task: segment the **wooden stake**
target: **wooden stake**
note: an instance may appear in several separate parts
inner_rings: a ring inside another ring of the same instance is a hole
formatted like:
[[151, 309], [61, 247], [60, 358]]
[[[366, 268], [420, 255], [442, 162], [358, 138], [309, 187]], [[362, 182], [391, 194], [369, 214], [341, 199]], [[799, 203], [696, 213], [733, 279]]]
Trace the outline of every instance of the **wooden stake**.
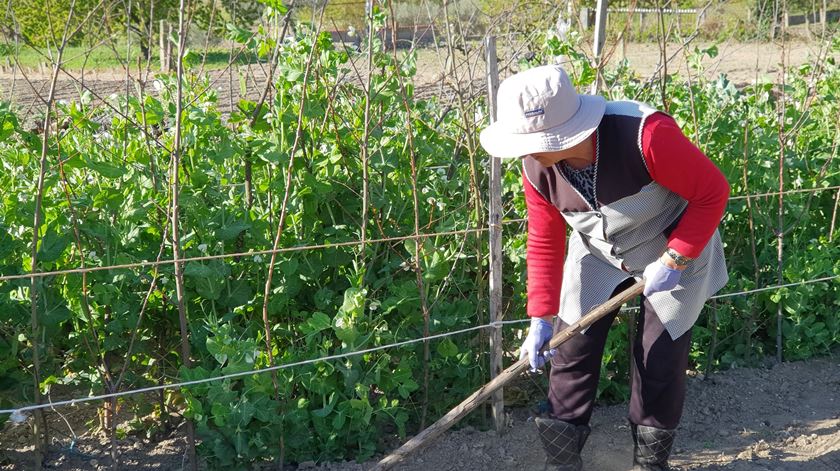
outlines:
[[[481, 404], [497, 390], [519, 376], [529, 365], [528, 359], [524, 357], [506, 369], [494, 379], [483, 386], [429, 427], [412, 438], [399, 448], [381, 460], [372, 470], [377, 471], [389, 470], [410, 453], [430, 443], [471, 411]], [[592, 310], [579, 320], [564, 330], [555, 334], [549, 342], [548, 349], [555, 348], [569, 340], [577, 334], [619, 307], [628, 300], [640, 294], [644, 287], [644, 281], [639, 281], [630, 287]]]
[[595, 28], [593, 50], [594, 59], [597, 70], [596, 79], [592, 85], [591, 94], [597, 94], [600, 86], [600, 79], [602, 66], [601, 61], [601, 56], [605, 40], [605, 34], [608, 0], [597, 0]]
[[162, 19], [159, 23], [159, 52], [160, 72], [168, 72], [167, 54], [166, 41], [167, 41], [166, 34], [166, 22]]
[[[183, 271], [183, 267], [179, 260], [181, 256], [181, 242], [179, 230], [179, 175], [182, 139], [183, 95], [183, 86], [184, 80], [183, 57], [186, 44], [185, 7], [186, 0], [180, 0], [178, 31], [176, 109], [174, 147], [171, 159], [171, 194], [172, 243], [177, 301], [181, 341], [181, 354], [182, 364], [187, 368], [192, 367], [189, 337], [189, 325], [186, 312]], [[193, 471], [197, 471], [198, 465], [195, 444], [195, 426], [192, 419], [187, 419], [186, 424], [188, 467]]]
[[[501, 162], [499, 158], [490, 156], [489, 217], [489, 243], [490, 265], [489, 290], [489, 306], [490, 322], [502, 321], [502, 255], [503, 251], [502, 240]], [[496, 121], [496, 95], [499, 84], [499, 79], [496, 46], [496, 37], [488, 36], [485, 44], [487, 71], [488, 105], [489, 120], [491, 124]], [[497, 325], [492, 331], [489, 337], [490, 353], [490, 379], [494, 379], [502, 372], [503, 364], [502, 333], [501, 325]], [[492, 412], [495, 428], [498, 433], [502, 433], [504, 429], [504, 404], [503, 389], [499, 388], [492, 396]]]

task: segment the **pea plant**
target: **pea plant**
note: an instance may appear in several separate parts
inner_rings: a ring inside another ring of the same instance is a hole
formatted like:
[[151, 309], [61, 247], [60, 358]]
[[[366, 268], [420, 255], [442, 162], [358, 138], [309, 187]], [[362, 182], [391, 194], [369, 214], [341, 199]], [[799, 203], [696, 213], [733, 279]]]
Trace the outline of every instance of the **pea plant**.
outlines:
[[[392, 50], [375, 35], [360, 53], [332, 42], [328, 34], [301, 27], [293, 39], [277, 41], [263, 31], [253, 34], [230, 27], [230, 35], [257, 57], [278, 59], [272, 92], [260, 100], [241, 99], [229, 115], [223, 116], [214, 82], [185, 56], [186, 74], [158, 74], [152, 90], [99, 100], [85, 92], [78, 101], [55, 104], [54, 128], [44, 143], [44, 131], [24, 126], [16, 108], [0, 104], [0, 277], [83, 267], [83, 271], [0, 281], [0, 404], [7, 406], [31, 401], [33, 371], [39, 371], [39, 391], [63, 394], [112, 392], [171, 382], [196, 380], [301, 362], [298, 366], [202, 383], [155, 397], [127, 396], [103, 405], [102, 431], [152, 434], [169, 426], [171, 412], [194, 423], [201, 455], [210, 467], [247, 469], [255, 463], [279, 458], [296, 462], [368, 458], [434, 419], [487, 380], [487, 341], [478, 332], [323, 361], [308, 361], [486, 324], [487, 254], [482, 231], [488, 179], [476, 143], [483, 102], [449, 106], [438, 97], [419, 98], [411, 81], [416, 71], [415, 53]], [[830, 187], [840, 184], [837, 164], [840, 69], [831, 55], [819, 65], [789, 70], [784, 84], [758, 83], [737, 87], [725, 78], [703, 79], [699, 58], [716, 52], [696, 49], [687, 76], [669, 76], [663, 92], [625, 66], [598, 72], [574, 43], [547, 35], [541, 52], [519, 69], [562, 55], [570, 59], [575, 83], [584, 88], [600, 77], [610, 99], [632, 98], [667, 108], [687, 133], [724, 171], [736, 196], [777, 191], [781, 174], [785, 190]], [[840, 253], [835, 240], [836, 190], [732, 199], [722, 225], [731, 278], [728, 293], [840, 274]], [[697, 366], [726, 367], [772, 354], [778, 334], [776, 316], [781, 307], [783, 350], [789, 360], [825, 353], [840, 342], [840, 322], [833, 313], [840, 299], [836, 280], [719, 299], [709, 307], [708, 324], [697, 325], [692, 358]], [[521, 226], [508, 225], [505, 232], [505, 299], [509, 318], [524, 317], [525, 237]], [[605, 401], [626, 397], [627, 331], [619, 330], [610, 336], [600, 394]], [[173, 257], [171, 178], [180, 180], [179, 218], [184, 284], [180, 295], [173, 263]], [[512, 163], [503, 179], [503, 197], [511, 212], [525, 215], [520, 175]], [[191, 362], [182, 361], [178, 298], [184, 301]], [[179, 85], [181, 89], [180, 164], [173, 169]], [[38, 228], [32, 193], [46, 156]], [[112, 418], [117, 403], [137, 418], [118, 430]], [[370, 20], [373, 31], [386, 23], [378, 11]], [[505, 331], [512, 351], [518, 326]], [[780, 265], [777, 244], [785, 244]]]

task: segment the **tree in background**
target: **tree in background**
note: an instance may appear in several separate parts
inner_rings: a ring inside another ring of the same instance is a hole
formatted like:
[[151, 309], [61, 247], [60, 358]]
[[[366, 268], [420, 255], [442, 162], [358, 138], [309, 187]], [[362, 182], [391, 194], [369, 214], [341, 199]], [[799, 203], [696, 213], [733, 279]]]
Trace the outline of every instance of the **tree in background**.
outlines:
[[[62, 34], [70, 16], [71, 2], [66, 1], [34, 0], [17, 0], [10, 3], [3, 20], [4, 29], [10, 28], [30, 43], [42, 47], [48, 47], [56, 45], [61, 39]], [[98, 0], [77, 0], [73, 5], [73, 15], [70, 19], [68, 31], [73, 31], [79, 28], [87, 15], [92, 14], [94, 10], [103, 8]], [[84, 39], [84, 33], [80, 31], [71, 38], [71, 44], [80, 44]]]
[[[75, 0], [75, 3], [65, 0], [14, 0], [10, 5], [4, 24], [9, 25], [29, 43], [38, 47], [54, 47], [60, 40], [70, 13], [71, 3], [73, 8], [69, 31], [77, 29], [89, 14], [104, 20], [89, 22], [71, 38], [70, 45], [92, 43], [110, 37], [119, 41], [131, 34], [139, 46], [143, 57], [149, 59], [159, 34], [158, 23], [162, 19], [174, 23], [178, 20], [179, 0]], [[253, 0], [192, 0], [187, 2], [188, 16], [192, 25], [213, 34], [222, 35], [225, 24], [232, 23], [245, 28], [251, 27], [262, 15], [264, 4]]]

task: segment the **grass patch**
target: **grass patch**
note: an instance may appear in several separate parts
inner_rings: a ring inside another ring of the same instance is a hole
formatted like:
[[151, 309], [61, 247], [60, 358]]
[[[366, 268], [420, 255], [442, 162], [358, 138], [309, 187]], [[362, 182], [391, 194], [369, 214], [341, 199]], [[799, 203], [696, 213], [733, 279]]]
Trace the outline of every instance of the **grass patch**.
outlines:
[[[63, 62], [66, 69], [73, 71], [82, 69], [96, 71], [103, 71], [123, 68], [127, 56], [132, 67], [136, 67], [138, 59], [141, 55], [140, 48], [136, 45], [132, 45], [130, 56], [128, 52], [128, 48], [126, 44], [121, 44], [115, 49], [105, 46], [100, 46], [93, 48], [86, 46], [68, 46], [65, 50]], [[14, 45], [8, 44], [0, 44], [0, 63], [16, 63], [15, 56], [22, 67], [33, 69], [37, 69], [40, 64], [51, 64], [47, 49], [23, 47], [16, 53]], [[224, 68], [234, 59], [236, 65], [244, 65], [258, 62], [256, 55], [250, 52], [245, 52], [238, 54], [235, 48], [232, 55], [229, 49], [219, 47], [209, 48], [205, 51], [195, 51], [206, 60], [205, 69], [211, 70]], [[151, 60], [152, 67], [157, 68], [159, 63], [158, 48], [154, 48]]]

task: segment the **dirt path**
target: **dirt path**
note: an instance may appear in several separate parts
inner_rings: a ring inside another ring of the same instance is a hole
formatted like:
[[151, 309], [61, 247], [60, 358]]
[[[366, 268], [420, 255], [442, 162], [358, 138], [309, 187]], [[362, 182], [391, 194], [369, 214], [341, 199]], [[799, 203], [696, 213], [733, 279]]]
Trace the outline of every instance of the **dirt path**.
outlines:
[[[785, 363], [769, 368], [734, 369], [704, 379], [693, 377], [689, 379], [686, 409], [679, 433], [672, 464], [682, 470], [707, 470], [760, 471], [771, 470], [840, 471], [840, 356], [801, 362]], [[527, 409], [514, 409], [509, 416], [509, 428], [502, 437], [468, 427], [445, 434], [428, 448], [410, 457], [398, 469], [403, 471], [542, 470], [542, 452]], [[584, 452], [585, 469], [593, 471], [626, 471], [631, 458], [629, 431], [625, 421], [626, 404], [596, 408], [592, 425], [593, 431]], [[125, 470], [155, 469], [180, 470], [184, 455], [184, 439], [177, 431], [169, 438], [153, 442], [133, 436], [119, 441]], [[74, 453], [68, 450], [69, 439], [66, 435], [52, 449], [49, 466], [64, 470], [107, 469], [109, 448], [106, 440], [86, 435], [78, 439]], [[30, 450], [28, 428], [7, 424], [0, 436], [1, 470], [27, 469]], [[376, 462], [365, 463], [303, 463], [299, 468], [339, 471], [365, 471]], [[62, 411], [79, 429], [94, 409], [71, 408]], [[68, 428], [52, 413], [57, 437]]]
[[[718, 55], [714, 58], [705, 57], [702, 62], [705, 69], [705, 75], [709, 78], [713, 78], [724, 72], [731, 81], [737, 84], [748, 84], [757, 79], [762, 80], [776, 81], [783, 54], [789, 67], [794, 67], [812, 61], [819, 54], [820, 43], [794, 42], [787, 44], [784, 50], [776, 43], [761, 43], [725, 42], [717, 45]], [[649, 76], [658, 68], [660, 53], [659, 46], [652, 43], [627, 43], [625, 55], [632, 69], [644, 77]], [[666, 54], [669, 58], [676, 54], [668, 65], [669, 73], [686, 74], [685, 55], [676, 44], [669, 44], [666, 49]], [[695, 47], [703, 49], [714, 45], [710, 43], [694, 42], [687, 48], [690, 53]], [[623, 56], [619, 45], [612, 56], [613, 65]]]
[[[717, 45], [719, 53], [717, 57], [703, 60], [707, 77], [715, 77], [720, 73], [726, 73], [731, 81], [737, 84], [746, 84], [756, 80], [776, 80], [783, 50], [777, 45], [769, 43], [746, 43], [728, 42]], [[228, 112], [241, 96], [256, 101], [263, 90], [266, 76], [262, 65], [236, 66], [231, 76], [227, 69], [209, 71], [212, 87], [216, 91], [220, 108], [224, 112]], [[96, 71], [87, 73], [83, 80], [79, 73], [73, 72], [74, 78], [62, 73], [59, 77], [56, 99], [71, 101], [78, 100], [82, 90], [88, 87], [94, 94], [94, 99], [105, 98], [114, 93], [122, 93], [125, 89], [125, 73], [118, 71]], [[25, 80], [19, 73], [14, 76], [7, 71], [0, 74], [0, 100], [10, 100], [24, 111], [24, 115], [35, 114], [43, 106], [38, 96], [47, 97], [49, 77], [30, 70]], [[442, 69], [447, 63], [432, 49], [418, 50], [416, 85], [416, 94], [423, 97], [443, 93], [448, 87], [441, 87]], [[642, 79], [651, 76], [658, 68], [660, 60], [659, 46], [651, 43], [627, 43], [625, 48], [616, 45], [610, 64], [614, 65], [625, 56], [631, 67]], [[794, 42], [787, 45], [784, 52], [790, 66], [800, 65], [816, 57], [819, 50], [819, 43]], [[678, 44], [669, 44], [666, 49], [668, 57], [674, 56], [669, 65], [669, 72], [685, 73], [685, 57]], [[468, 59], [470, 67], [482, 69], [471, 74], [477, 81], [483, 81], [483, 61]], [[710, 47], [710, 44], [696, 42], [690, 45], [689, 49]], [[132, 93], [136, 93], [135, 86], [131, 86]], [[153, 89], [147, 84], [147, 93]]]
[[[840, 360], [836, 357], [805, 362], [787, 363], [768, 369], [740, 369], [723, 372], [705, 380], [690, 378], [686, 407], [672, 464], [682, 470], [733, 470], [740, 471], [783, 470], [840, 471]], [[469, 429], [449, 433], [428, 449], [413, 457], [400, 469], [404, 471], [437, 470], [522, 470], [541, 469], [542, 453], [534, 427], [525, 411], [519, 410], [512, 414], [510, 427], [505, 436], [500, 438], [493, 432], [479, 432]], [[626, 420], [626, 404], [597, 408], [592, 423], [593, 431], [584, 451], [586, 470], [623, 471], [630, 468], [631, 454], [630, 435]], [[324, 466], [333, 470], [366, 469], [361, 466]]]

